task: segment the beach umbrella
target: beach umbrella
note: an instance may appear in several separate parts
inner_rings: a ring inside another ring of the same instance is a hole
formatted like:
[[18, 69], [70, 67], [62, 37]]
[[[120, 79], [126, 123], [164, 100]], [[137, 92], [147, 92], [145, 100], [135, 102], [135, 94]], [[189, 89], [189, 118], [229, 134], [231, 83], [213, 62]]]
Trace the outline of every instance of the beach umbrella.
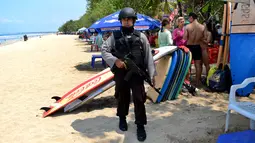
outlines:
[[83, 28], [78, 29], [78, 32], [83, 32], [88, 29], [85, 27], [81, 27]]
[[[118, 11], [105, 17], [97, 21], [89, 27], [89, 31], [92, 32], [96, 32], [94, 31], [101, 32], [112, 31], [116, 31], [120, 30], [121, 24], [119, 20], [118, 21], [118, 16], [120, 11]], [[137, 14], [138, 19], [136, 21], [134, 28], [137, 30], [142, 30], [140, 31], [148, 30], [152, 30], [158, 28], [160, 28], [160, 21], [157, 20], [145, 15], [141, 14]]]

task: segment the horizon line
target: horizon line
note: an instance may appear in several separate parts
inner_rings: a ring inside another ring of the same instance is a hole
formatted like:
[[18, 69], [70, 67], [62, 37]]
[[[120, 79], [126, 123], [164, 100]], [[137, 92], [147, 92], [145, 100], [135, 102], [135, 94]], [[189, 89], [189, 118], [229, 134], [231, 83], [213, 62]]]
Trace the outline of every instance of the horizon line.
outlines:
[[36, 32], [15, 32], [11, 33], [13, 32], [9, 33], [1, 33], [0, 31], [0, 36], [3, 35], [16, 35], [26, 33], [54, 33], [59, 31], [38, 31]]

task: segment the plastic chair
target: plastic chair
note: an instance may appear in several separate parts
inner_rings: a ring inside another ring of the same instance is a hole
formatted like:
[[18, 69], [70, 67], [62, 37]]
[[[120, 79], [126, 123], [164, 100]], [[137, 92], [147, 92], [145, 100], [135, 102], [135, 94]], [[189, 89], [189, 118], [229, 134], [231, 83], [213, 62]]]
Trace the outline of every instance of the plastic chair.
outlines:
[[229, 98], [229, 104], [226, 118], [225, 131], [226, 133], [228, 130], [228, 128], [230, 116], [231, 110], [233, 110], [246, 117], [250, 119], [250, 129], [255, 130], [255, 104], [252, 102], [238, 102], [236, 99], [236, 93], [237, 89], [243, 88], [247, 86], [248, 84], [253, 83], [255, 82], [255, 77], [250, 77], [252, 78], [246, 78], [241, 84], [233, 85], [231, 87]]
[[91, 65], [94, 69], [95, 63], [95, 59], [98, 58], [102, 59], [102, 65], [105, 67], [106, 67], [106, 64], [103, 58], [102, 57], [102, 55], [92, 55], [91, 61]]
[[230, 133], [221, 134], [218, 138], [217, 141], [217, 143], [254, 143], [255, 141], [255, 131], [251, 130], [244, 130], [246, 131], [241, 131]]

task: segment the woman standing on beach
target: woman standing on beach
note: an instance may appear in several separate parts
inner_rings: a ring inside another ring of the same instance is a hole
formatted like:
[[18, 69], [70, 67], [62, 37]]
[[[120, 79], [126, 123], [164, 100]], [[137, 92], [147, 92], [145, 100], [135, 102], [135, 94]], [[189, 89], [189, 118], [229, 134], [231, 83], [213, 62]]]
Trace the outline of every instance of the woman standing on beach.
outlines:
[[206, 69], [206, 78], [210, 69], [209, 61], [208, 50], [208, 46], [212, 45], [212, 27], [210, 22], [208, 23], [204, 23], [205, 29], [205, 38], [200, 45], [202, 50], [202, 65], [203, 63]]
[[184, 21], [185, 23], [184, 17], [180, 17], [177, 19], [177, 23], [178, 27], [173, 31], [173, 40], [176, 46], [181, 46], [186, 45], [186, 40], [183, 39], [184, 33]]
[[169, 31], [171, 27], [171, 25], [168, 19], [164, 19], [162, 22], [162, 25], [161, 29], [158, 34], [158, 41], [159, 47], [168, 46], [172, 45], [173, 44], [172, 35], [170, 31]]
[[[173, 40], [176, 46], [185, 46], [186, 44], [186, 39], [185, 41], [183, 37], [184, 35], [184, 31], [185, 33], [184, 26], [185, 21], [184, 17], [179, 17], [177, 20], [177, 26], [178, 26], [173, 32]], [[190, 77], [190, 73], [188, 72], [185, 78], [185, 82], [188, 82]], [[184, 50], [185, 51], [189, 51], [186, 47]]]

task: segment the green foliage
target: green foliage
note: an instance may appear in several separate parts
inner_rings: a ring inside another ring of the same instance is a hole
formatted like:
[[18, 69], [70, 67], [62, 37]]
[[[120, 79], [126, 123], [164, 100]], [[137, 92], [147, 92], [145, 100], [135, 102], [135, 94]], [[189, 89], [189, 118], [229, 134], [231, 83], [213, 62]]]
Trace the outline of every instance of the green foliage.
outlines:
[[[211, 12], [209, 13], [213, 14], [217, 12], [217, 10], [219, 14], [219, 18], [222, 18], [223, 8], [223, 1], [217, 0], [177, 0], [173, 2], [169, 2], [166, 0], [87, 0], [87, 9], [85, 13], [77, 20], [70, 20], [68, 21], [59, 28], [59, 32], [60, 31], [67, 33], [72, 32], [76, 32], [79, 28], [84, 27], [89, 27], [95, 22], [100, 19], [104, 17], [125, 7], [131, 7], [135, 9], [138, 13], [141, 13], [152, 17], [156, 17], [160, 18], [163, 14], [170, 14], [172, 10], [176, 8], [177, 6], [177, 1], [180, 1], [182, 5], [182, 9], [184, 14], [186, 13], [186, 14], [193, 11], [194, 12], [198, 13], [200, 21], [206, 20], [204, 19], [208, 18], [203, 15], [208, 12], [208, 9], [210, 5], [211, 7]], [[199, 9], [203, 6], [204, 6], [201, 10]]]
[[70, 20], [68, 21], [58, 29], [60, 31], [65, 33], [69, 33], [77, 31], [80, 27], [80, 25], [79, 21], [76, 21]]
[[[211, 15], [216, 15], [220, 18], [219, 20], [221, 21], [223, 13], [223, 7], [224, 1], [220, 0], [178, 0], [182, 2], [183, 7], [182, 7], [184, 11], [188, 14], [188, 13], [193, 12], [197, 13], [199, 17], [198, 19], [201, 21], [207, 20], [209, 17], [205, 15], [209, 12], [210, 14]], [[212, 9], [209, 11], [209, 6]]]
[[99, 2], [94, 4], [93, 7], [88, 8], [87, 12], [85, 14], [83, 18], [82, 16], [80, 20], [84, 22], [85, 27], [88, 27], [95, 22], [100, 19], [114, 12], [115, 12], [123, 7], [123, 2], [122, 2], [119, 0], [103, 0]]
[[81, 16], [79, 20], [73, 21], [72, 20], [68, 21], [63, 25], [59, 28], [59, 31], [67, 33], [70, 32], [76, 32], [79, 28], [84, 27], [88, 27], [95, 22], [100, 19], [110, 14], [119, 10], [124, 7], [124, 0], [87, 0], [87, 9], [86, 13]]

